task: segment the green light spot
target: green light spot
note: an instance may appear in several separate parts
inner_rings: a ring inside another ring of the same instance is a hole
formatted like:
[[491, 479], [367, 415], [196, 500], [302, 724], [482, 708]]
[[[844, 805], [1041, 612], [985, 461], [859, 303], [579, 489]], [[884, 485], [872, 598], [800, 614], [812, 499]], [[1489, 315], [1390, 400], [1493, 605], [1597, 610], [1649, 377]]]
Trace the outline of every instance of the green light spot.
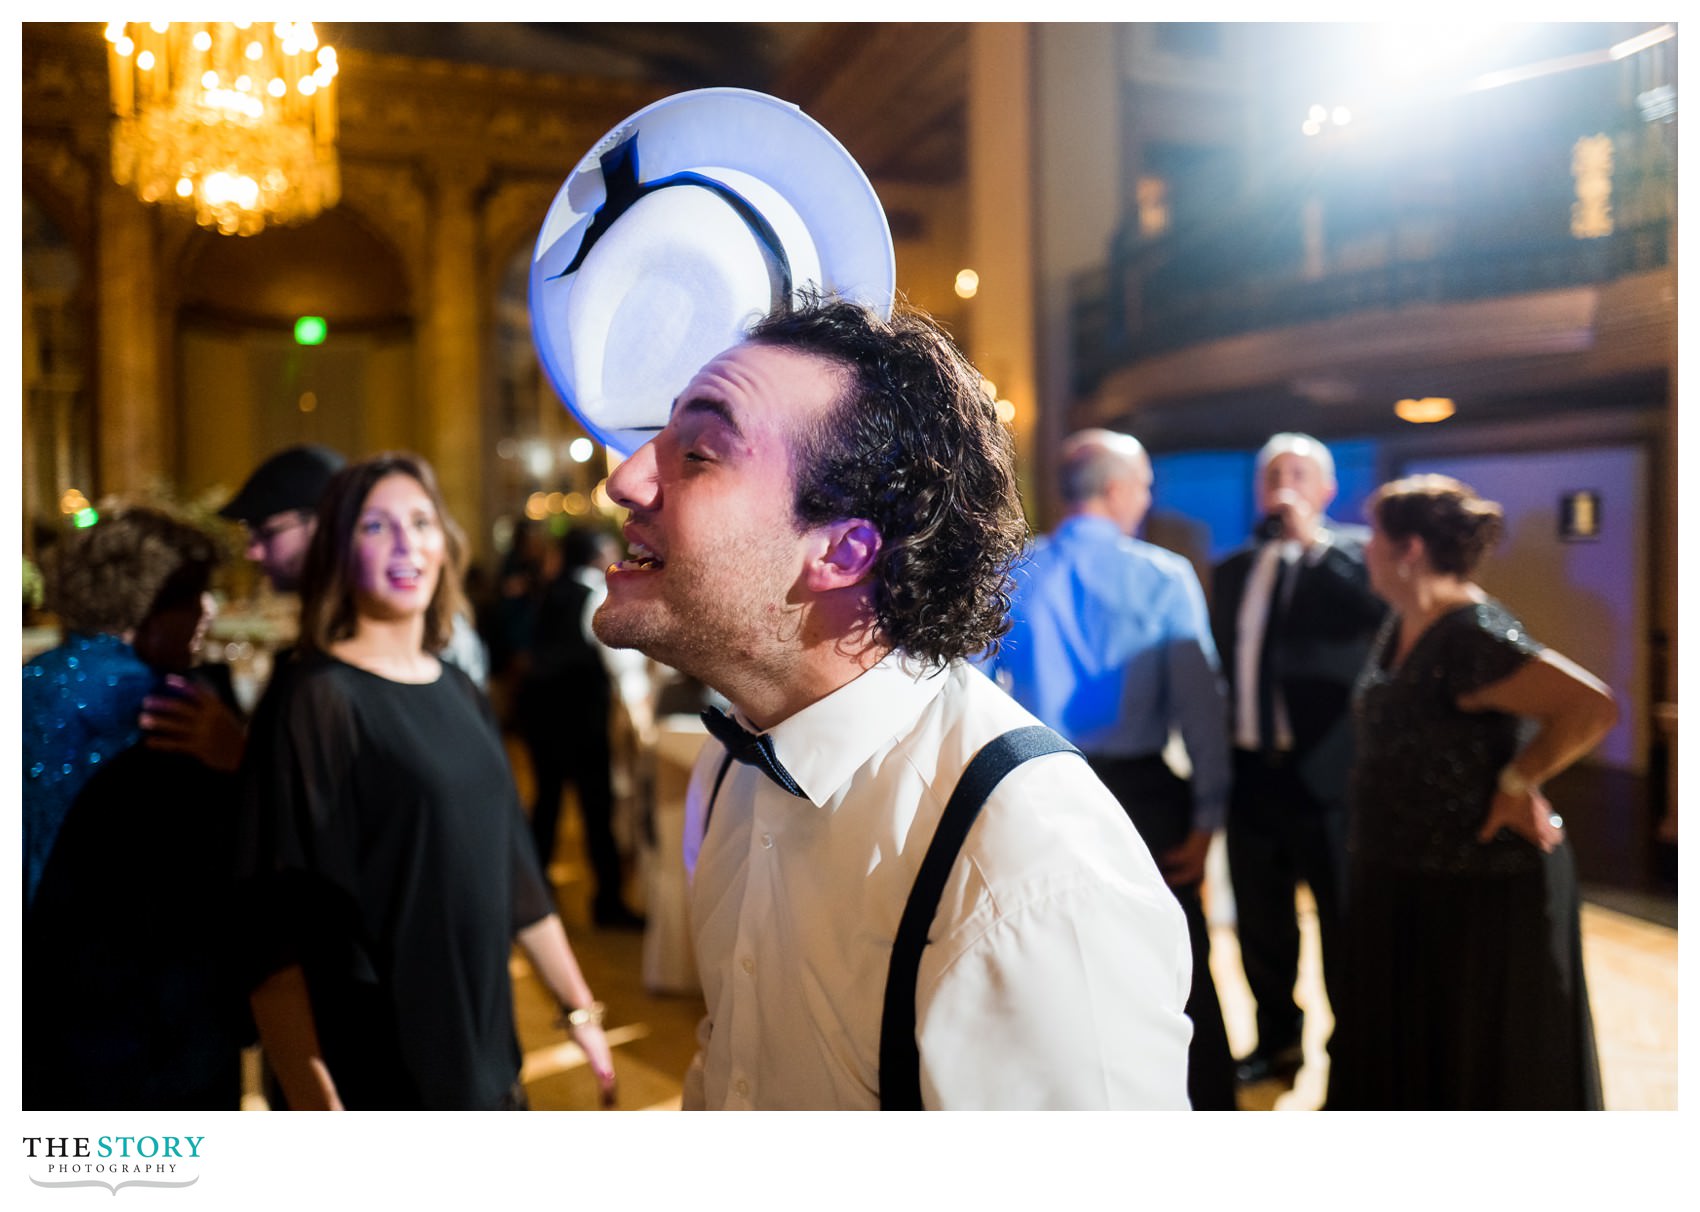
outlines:
[[87, 528], [96, 524], [99, 519], [99, 513], [92, 507], [86, 507], [76, 512], [72, 519], [75, 526], [79, 528]]
[[294, 338], [298, 344], [306, 346], [315, 346], [323, 343], [327, 334], [327, 323], [321, 316], [302, 316], [296, 320], [294, 328]]

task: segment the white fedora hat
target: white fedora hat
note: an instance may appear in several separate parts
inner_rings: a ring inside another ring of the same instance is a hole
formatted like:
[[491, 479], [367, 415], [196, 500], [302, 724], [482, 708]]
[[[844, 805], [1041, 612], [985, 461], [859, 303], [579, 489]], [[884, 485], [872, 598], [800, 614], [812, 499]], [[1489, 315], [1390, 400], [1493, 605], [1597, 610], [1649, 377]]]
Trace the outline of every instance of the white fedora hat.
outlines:
[[627, 455], [665, 426], [673, 399], [702, 365], [740, 340], [751, 323], [807, 287], [852, 299], [889, 316], [895, 287], [895, 261], [885, 214], [863, 171], [830, 133], [792, 104], [749, 89], [712, 88], [678, 94], [643, 108], [601, 138], [569, 176], [548, 212], [535, 247], [530, 277], [530, 305], [534, 340], [545, 372], [566, 405], [596, 438]]

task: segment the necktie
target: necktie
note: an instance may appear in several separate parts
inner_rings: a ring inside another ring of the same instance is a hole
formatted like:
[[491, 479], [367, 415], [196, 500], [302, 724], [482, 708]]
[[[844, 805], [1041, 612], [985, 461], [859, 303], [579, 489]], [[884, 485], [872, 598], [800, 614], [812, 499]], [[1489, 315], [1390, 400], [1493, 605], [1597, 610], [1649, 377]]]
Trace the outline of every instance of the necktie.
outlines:
[[782, 789], [795, 796], [804, 797], [804, 792], [777, 758], [771, 738], [765, 734], [751, 733], [720, 709], [711, 707], [702, 712], [700, 717], [711, 734], [725, 746], [730, 757], [738, 761], [761, 769]]
[[1276, 751], [1275, 705], [1276, 685], [1274, 649], [1279, 627], [1285, 612], [1285, 600], [1289, 581], [1293, 572], [1291, 562], [1277, 555], [1276, 576], [1270, 594], [1258, 665], [1258, 722], [1260, 747], [1266, 754]]

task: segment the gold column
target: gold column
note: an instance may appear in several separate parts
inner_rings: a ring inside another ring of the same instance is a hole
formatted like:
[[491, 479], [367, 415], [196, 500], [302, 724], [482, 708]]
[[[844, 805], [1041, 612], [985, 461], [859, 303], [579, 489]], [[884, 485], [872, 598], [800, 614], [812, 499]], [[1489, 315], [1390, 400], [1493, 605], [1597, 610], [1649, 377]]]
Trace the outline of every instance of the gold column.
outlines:
[[469, 531], [481, 525], [482, 446], [480, 420], [483, 343], [476, 197], [485, 166], [445, 160], [432, 166], [433, 204], [428, 241], [426, 307], [419, 348], [421, 410], [419, 430], [421, 451], [434, 464], [450, 513]]
[[108, 180], [100, 187], [97, 256], [98, 291], [98, 390], [95, 435], [98, 484], [87, 490], [102, 493], [141, 491], [166, 478], [172, 419], [162, 381], [162, 344], [168, 333], [158, 293], [158, 255], [151, 214], [133, 195]]
[[1026, 23], [973, 23], [969, 28], [969, 69], [968, 92], [969, 264], [979, 273], [979, 291], [968, 304], [970, 351], [977, 366], [1015, 406], [1014, 427], [1023, 497], [1034, 517], [1034, 466], [1037, 411], [1033, 190], [1031, 27]]
[[1039, 399], [1033, 445], [1033, 477], [1042, 525], [1055, 520], [1055, 455], [1062, 439], [1070, 430], [1073, 390], [1071, 284], [1078, 275], [1103, 270], [1121, 212], [1122, 133], [1120, 126], [1119, 56], [1123, 35], [1118, 26], [1106, 23], [1060, 22], [1036, 26], [1033, 85], [1035, 136], [1033, 157], [1035, 278], [1037, 287]]

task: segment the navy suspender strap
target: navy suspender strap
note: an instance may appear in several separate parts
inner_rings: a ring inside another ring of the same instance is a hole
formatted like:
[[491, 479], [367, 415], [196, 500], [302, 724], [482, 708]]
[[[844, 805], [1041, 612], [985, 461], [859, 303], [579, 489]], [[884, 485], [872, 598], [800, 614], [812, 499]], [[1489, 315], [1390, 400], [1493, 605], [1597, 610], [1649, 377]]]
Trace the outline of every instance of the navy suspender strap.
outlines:
[[702, 836], [705, 840], [719, 791], [732, 764], [735, 756], [729, 749], [722, 762], [714, 783], [704, 816]]
[[985, 745], [966, 766], [945, 808], [921, 864], [897, 930], [886, 983], [880, 1039], [879, 1081], [882, 1110], [922, 1110], [916, 1013], [919, 966], [947, 879], [968, 833], [989, 795], [1010, 771], [1033, 758], [1060, 752], [1080, 752], [1058, 734], [1041, 724], [1010, 730]]

